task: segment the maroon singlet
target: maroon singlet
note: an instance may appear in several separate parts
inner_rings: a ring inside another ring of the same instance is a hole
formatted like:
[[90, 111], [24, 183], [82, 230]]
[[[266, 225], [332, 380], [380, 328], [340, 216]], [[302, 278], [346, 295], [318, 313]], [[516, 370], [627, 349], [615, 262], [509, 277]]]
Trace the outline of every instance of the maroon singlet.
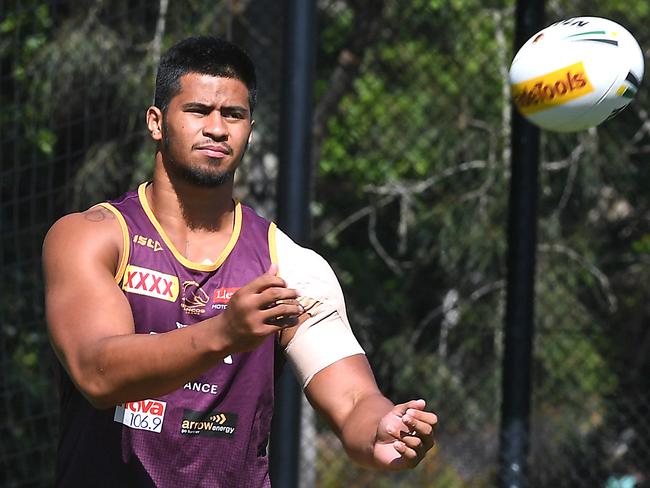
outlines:
[[[88, 486], [99, 487], [240, 487], [253, 488], [269, 486], [267, 446], [273, 407], [274, 361], [277, 345], [276, 337], [270, 337], [253, 352], [235, 354], [180, 389], [163, 396], [127, 403], [107, 410], [98, 410], [92, 407], [65, 376], [62, 389], [61, 434], [57, 464], [57, 486], [66, 487]], [[250, 208], [237, 203], [233, 237], [216, 263], [201, 264], [188, 261], [174, 247], [153, 215], [144, 195], [145, 184], [138, 189], [104, 205], [115, 213], [122, 226], [127, 250], [118, 273], [119, 283], [131, 306], [137, 334], [160, 334], [190, 325], [223, 312], [232, 293], [267, 270], [274, 257], [274, 225], [256, 215]]]

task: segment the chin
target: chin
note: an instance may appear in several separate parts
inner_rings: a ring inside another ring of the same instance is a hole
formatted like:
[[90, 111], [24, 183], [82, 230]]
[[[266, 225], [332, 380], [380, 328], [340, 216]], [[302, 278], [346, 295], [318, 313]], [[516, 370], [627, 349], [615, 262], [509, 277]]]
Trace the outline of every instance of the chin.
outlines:
[[205, 188], [216, 188], [232, 182], [234, 177], [234, 171], [218, 171], [195, 168], [179, 168], [181, 178], [186, 182], [193, 185]]

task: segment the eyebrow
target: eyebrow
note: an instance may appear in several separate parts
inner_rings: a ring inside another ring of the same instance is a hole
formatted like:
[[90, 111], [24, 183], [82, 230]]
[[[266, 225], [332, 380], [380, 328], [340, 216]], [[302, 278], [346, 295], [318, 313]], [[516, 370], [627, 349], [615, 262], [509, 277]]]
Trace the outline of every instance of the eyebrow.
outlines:
[[[213, 104], [198, 102], [189, 102], [182, 105], [181, 108], [183, 110], [200, 109], [207, 110], [213, 110], [215, 106]], [[233, 105], [226, 105], [221, 107], [221, 110], [226, 110], [232, 112], [236, 112], [241, 113], [246, 115], [249, 114], [249, 110], [245, 106]]]
[[215, 106], [211, 104], [207, 104], [199, 102], [189, 102], [187, 103], [186, 103], [181, 106], [182, 110], [195, 109], [211, 109]]
[[243, 114], [247, 114], [250, 112], [249, 111], [246, 107], [242, 106], [235, 105], [227, 106], [222, 106], [222, 111], [225, 110], [232, 112], [242, 113]]

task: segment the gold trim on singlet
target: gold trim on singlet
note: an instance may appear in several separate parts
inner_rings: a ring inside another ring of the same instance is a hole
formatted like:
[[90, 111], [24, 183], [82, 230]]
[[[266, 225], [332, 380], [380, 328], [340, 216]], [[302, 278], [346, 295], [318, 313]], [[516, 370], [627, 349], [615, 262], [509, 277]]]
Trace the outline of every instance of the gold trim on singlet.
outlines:
[[148, 183], [142, 183], [138, 189], [138, 194], [140, 202], [148, 218], [170, 250], [177, 260], [184, 266], [190, 269], [201, 271], [213, 271], [219, 268], [229, 255], [235, 246], [240, 235], [242, 222], [242, 211], [240, 202], [235, 199], [235, 215], [233, 231], [228, 243], [217, 260], [210, 264], [206, 264], [194, 262], [184, 257], [174, 245], [155, 216], [148, 202], [145, 194], [145, 190]]
[[[272, 264], [278, 264], [277, 250], [276, 237], [276, 233], [277, 227], [275, 223], [271, 222], [269, 226], [268, 233], [268, 240], [270, 259]], [[279, 276], [279, 269], [278, 274]]]
[[130, 236], [126, 222], [120, 211], [111, 204], [107, 202], [98, 203], [98, 205], [112, 212], [116, 217], [121, 227], [123, 240], [123, 247], [120, 260], [115, 275], [115, 281], [119, 284], [123, 277], [127, 264], [130, 253]]

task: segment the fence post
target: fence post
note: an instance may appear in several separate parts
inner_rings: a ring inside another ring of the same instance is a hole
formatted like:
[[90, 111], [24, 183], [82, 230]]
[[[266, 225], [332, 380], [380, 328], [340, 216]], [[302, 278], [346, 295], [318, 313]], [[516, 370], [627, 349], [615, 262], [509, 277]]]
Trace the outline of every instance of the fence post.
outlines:
[[[282, 110], [280, 133], [280, 161], [278, 187], [278, 222], [280, 227], [297, 242], [304, 245], [309, 241], [310, 217], [310, 151], [315, 53], [315, 0], [287, 0], [284, 44]], [[271, 477], [275, 488], [297, 488], [299, 459], [301, 390], [290, 369], [286, 367], [279, 380], [271, 440]]]
[[[530, 124], [517, 111], [513, 109], [511, 146], [512, 152], [508, 233], [508, 258], [506, 315], [505, 319], [501, 421], [499, 464], [499, 487], [504, 488], [523, 488], [529, 485], [528, 464], [532, 350], [534, 331], [534, 292], [537, 233], [538, 170], [539, 164], [539, 129]], [[542, 27], [544, 0], [517, 0], [516, 12], [515, 51]]]

